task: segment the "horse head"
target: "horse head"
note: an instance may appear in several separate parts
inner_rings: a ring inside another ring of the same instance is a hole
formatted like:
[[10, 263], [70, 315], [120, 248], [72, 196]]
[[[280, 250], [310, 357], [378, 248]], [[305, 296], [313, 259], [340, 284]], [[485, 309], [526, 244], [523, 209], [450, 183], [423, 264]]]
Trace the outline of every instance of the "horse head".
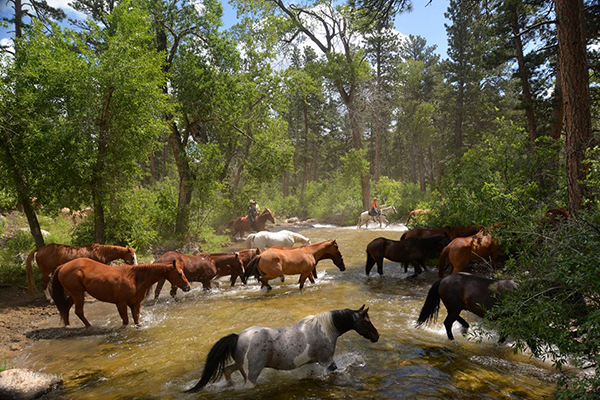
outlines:
[[332, 240], [331, 245], [332, 249], [332, 253], [331, 254], [333, 263], [341, 270], [339, 271], [345, 271], [346, 268], [341, 253], [337, 244], [336, 240]]
[[126, 264], [132, 265], [136, 265], [138, 264], [136, 255], [135, 250], [133, 247], [126, 247], [122, 258]]
[[167, 280], [171, 283], [172, 286], [181, 288], [185, 293], [191, 290], [190, 284], [183, 271], [182, 267], [183, 262], [180, 260], [173, 260], [172, 264], [173, 268], [169, 272], [167, 276]]
[[241, 272], [239, 275], [241, 280], [244, 285], [247, 284], [247, 278], [245, 275], [245, 270], [243, 262], [238, 251], [234, 253], [237, 262], [239, 265], [238, 267]]
[[267, 220], [272, 221], [270, 222], [275, 223], [274, 216], [270, 209], [266, 208], [265, 209], [262, 213], [261, 216], [266, 216]]
[[372, 323], [368, 315], [368, 308], [365, 309], [365, 304], [359, 310], [355, 311], [356, 317], [353, 328], [356, 332], [365, 338], [370, 340], [372, 342], [377, 342], [379, 338], [379, 334], [377, 330]]

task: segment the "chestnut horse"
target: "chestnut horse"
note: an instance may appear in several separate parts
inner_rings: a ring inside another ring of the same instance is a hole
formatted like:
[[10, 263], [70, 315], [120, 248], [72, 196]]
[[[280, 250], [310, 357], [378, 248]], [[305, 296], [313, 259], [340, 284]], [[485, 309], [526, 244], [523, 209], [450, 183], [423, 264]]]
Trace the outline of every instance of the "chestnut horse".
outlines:
[[[464, 273], [457, 273], [436, 281], [431, 287], [417, 321], [417, 326], [426, 325], [436, 318], [439, 310], [440, 298], [446, 307], [448, 313], [444, 323], [449, 341], [454, 339], [452, 332], [452, 326], [455, 321], [459, 321], [462, 326], [463, 335], [466, 335], [469, 325], [460, 315], [461, 310], [467, 310], [481, 317], [496, 303], [498, 295], [517, 289], [518, 285], [512, 280], [495, 280]], [[503, 334], [500, 341], [505, 339]]]
[[336, 266], [343, 272], [345, 267], [341, 253], [335, 240], [327, 240], [314, 244], [300, 247], [281, 249], [275, 248], [271, 248], [263, 252], [252, 261], [247, 267], [247, 271], [253, 271], [257, 279], [261, 281], [261, 288], [266, 286], [268, 291], [272, 289], [268, 282], [269, 280], [286, 275], [291, 275], [300, 274], [300, 289], [302, 289], [307, 278], [314, 284], [313, 271], [317, 263], [321, 260], [326, 259], [331, 259]]
[[131, 247], [126, 247], [96, 244], [92, 244], [85, 246], [74, 246], [52, 243], [37, 249], [29, 253], [26, 262], [28, 288], [32, 293], [36, 290], [33, 278], [32, 263], [34, 255], [38, 266], [42, 274], [42, 284], [47, 298], [50, 299], [47, 287], [51, 276], [58, 266], [74, 259], [85, 257], [102, 263], [107, 264], [116, 259], [122, 259], [128, 264], [133, 265], [137, 264], [137, 260], [135, 250]]
[[244, 232], [257, 231], [257, 232], [266, 230], [265, 227], [267, 221], [275, 222], [273, 213], [266, 207], [261, 214], [256, 217], [254, 223], [251, 223], [247, 216], [240, 217], [230, 222], [231, 228], [231, 235], [234, 237], [239, 234], [241, 238], [244, 236]]
[[436, 229], [415, 228], [408, 231], [403, 234], [400, 239], [401, 240], [407, 239], [413, 237], [430, 237], [436, 235], [445, 233], [452, 239], [459, 237], [464, 237], [471, 236], [479, 232], [480, 228], [473, 226], [466, 227], [447, 227]]
[[[179, 253], [175, 251], [169, 251], [157, 258], [154, 262], [169, 262], [175, 260], [180, 260], [183, 264], [183, 270], [189, 282], [201, 282], [204, 289], [208, 290], [212, 288], [212, 280], [219, 276], [232, 275], [231, 286], [235, 285], [235, 280], [239, 275], [242, 279], [242, 283], [247, 281], [244, 275], [244, 269], [240, 260], [238, 253], [218, 254], [200, 254], [195, 256]], [[154, 291], [154, 299], [157, 299], [166, 280], [160, 279]], [[172, 286], [170, 294], [174, 299], [177, 294], [177, 286]]]
[[500, 251], [500, 245], [498, 241], [494, 239], [491, 235], [487, 234], [481, 230], [476, 234], [466, 238], [460, 237], [455, 239], [442, 250], [438, 264], [438, 277], [444, 278], [444, 269], [449, 261], [452, 268], [450, 274], [455, 274], [461, 272], [467, 265], [471, 261], [478, 261], [490, 257], [492, 262], [492, 266], [495, 267]]
[[[54, 275], [52, 285], [53, 289], [52, 295], [65, 326], [69, 326], [69, 313], [71, 306], [75, 303], [75, 313], [88, 329], [91, 325], [85, 317], [83, 311], [85, 291], [100, 301], [116, 304], [124, 325], [129, 324], [127, 307], [131, 308], [134, 324], [139, 324], [141, 304], [148, 289], [160, 279], [168, 279], [172, 285], [181, 287], [185, 291], [190, 291], [190, 286], [183, 272], [181, 263], [177, 260], [171, 263], [153, 264], [143, 264], [132, 266], [111, 267], [105, 264], [86, 258], [78, 258], [60, 266]], [[65, 296], [65, 291], [69, 294], [69, 298]]]

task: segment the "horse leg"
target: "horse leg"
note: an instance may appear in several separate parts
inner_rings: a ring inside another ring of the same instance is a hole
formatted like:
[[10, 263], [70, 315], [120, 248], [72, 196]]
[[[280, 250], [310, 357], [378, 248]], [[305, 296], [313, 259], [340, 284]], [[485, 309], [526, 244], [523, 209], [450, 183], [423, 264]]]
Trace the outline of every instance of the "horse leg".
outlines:
[[52, 298], [50, 290], [51, 290], [51, 285], [49, 285], [49, 283], [51, 279], [51, 275], [49, 274], [43, 273], [42, 282], [43, 291], [46, 298], [52, 305], [54, 302], [53, 298]]
[[273, 290], [272, 289], [272, 287], [268, 284], [268, 280], [266, 276], [261, 278], [261, 290], [263, 287], [267, 287], [267, 291]]
[[124, 326], [128, 325], [129, 319], [128, 320], [127, 303], [125, 302], [120, 302], [116, 304], [118, 311], [121, 317], [123, 322], [123, 326]]
[[285, 281], [285, 275], [281, 274], [283, 275], [280, 275], [280, 279], [282, 283]]
[[313, 284], [315, 284], [315, 279], [313, 277], [313, 273], [314, 269], [308, 276], [309, 281]]
[[461, 329], [463, 336], [466, 336], [469, 328], [470, 327], [469, 323], [462, 318], [463, 317], [458, 316], [457, 319], [458, 322], [462, 325], [462, 329]]
[[135, 325], [139, 325], [139, 320], [141, 307], [141, 303], [137, 303], [129, 306], [131, 310], [132, 315], [134, 322]]
[[376, 259], [377, 267], [377, 271], [379, 275], [383, 275], [383, 257], [379, 257]]
[[177, 300], [177, 298], [176, 296], [178, 287], [174, 285], [173, 284], [170, 291], [170, 295], [171, 295], [173, 299]]
[[79, 293], [74, 296], [71, 293], [75, 306], [75, 314], [77, 315], [87, 328], [91, 327], [91, 325], [87, 319], [85, 318], [83, 310], [84, 302], [84, 293], [83, 291], [80, 295]]
[[155, 289], [155, 296], [154, 298], [155, 300], [158, 299], [159, 296], [163, 286], [166, 280], [167, 279], [162, 279], [157, 282], [157, 285]]
[[300, 289], [303, 289], [305, 281], [308, 277], [310, 275], [306, 274], [301, 274], [299, 282], [300, 282]]
[[233, 382], [231, 378], [231, 374], [234, 372], [239, 370], [239, 369], [235, 363], [226, 367], [225, 367], [223, 372], [228, 385], [233, 385]]
[[447, 335], [449, 339], [450, 340], [454, 340], [454, 337], [452, 331], [452, 327], [453, 323], [457, 320], [458, 315], [455, 315], [455, 313], [451, 313], [449, 312], [445, 320], [444, 321], [444, 325], [446, 329]]

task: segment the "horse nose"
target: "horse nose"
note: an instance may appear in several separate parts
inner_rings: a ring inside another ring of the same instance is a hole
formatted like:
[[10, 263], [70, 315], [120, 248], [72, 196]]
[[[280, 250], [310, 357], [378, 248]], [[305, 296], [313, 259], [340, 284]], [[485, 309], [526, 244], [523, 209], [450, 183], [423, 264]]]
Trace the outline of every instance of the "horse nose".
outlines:
[[374, 343], [378, 341], [379, 339], [379, 334], [377, 333], [375, 337], [371, 338], [371, 341]]
[[188, 283], [186, 286], [185, 284], [182, 288], [183, 291], [185, 292], [189, 292], [191, 289], [191, 287]]

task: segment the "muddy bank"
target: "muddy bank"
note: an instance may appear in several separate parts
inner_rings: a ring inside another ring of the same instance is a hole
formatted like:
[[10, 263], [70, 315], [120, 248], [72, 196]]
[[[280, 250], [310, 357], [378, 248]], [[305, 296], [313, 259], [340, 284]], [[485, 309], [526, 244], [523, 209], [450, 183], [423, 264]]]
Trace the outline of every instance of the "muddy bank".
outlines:
[[34, 294], [30, 294], [25, 288], [10, 286], [0, 286], [0, 360], [7, 360], [9, 368], [10, 366], [10, 360], [26, 347], [37, 339], [30, 333], [35, 331], [49, 319], [54, 319], [58, 325], [59, 321], [59, 315], [55, 306], [49, 304], [42, 293]]

